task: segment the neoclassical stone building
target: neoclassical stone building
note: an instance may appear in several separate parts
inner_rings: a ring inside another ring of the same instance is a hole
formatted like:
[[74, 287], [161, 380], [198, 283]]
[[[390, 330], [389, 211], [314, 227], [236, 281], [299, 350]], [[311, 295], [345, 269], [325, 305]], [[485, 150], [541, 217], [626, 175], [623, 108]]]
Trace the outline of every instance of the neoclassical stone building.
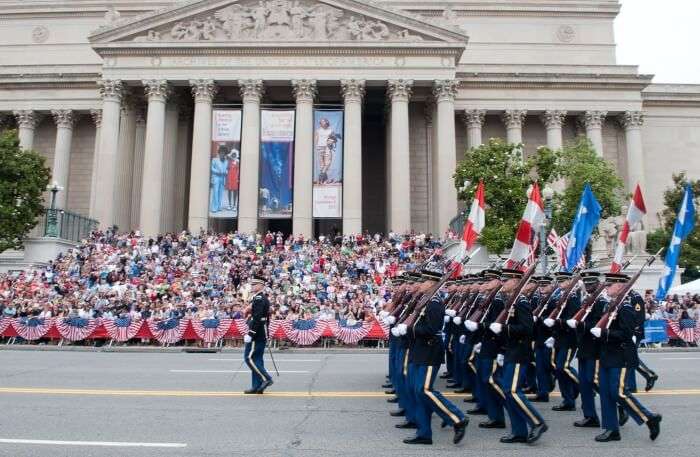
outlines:
[[[639, 74], [636, 67], [616, 65], [613, 22], [620, 9], [619, 0], [457, 0], [452, 2], [389, 0], [206, 0], [194, 1], [0, 0], [0, 117], [3, 127], [19, 128], [22, 146], [44, 153], [61, 187], [57, 206], [98, 219], [103, 226], [140, 229], [149, 235], [168, 230], [235, 227], [247, 231], [272, 227], [307, 234], [341, 226], [345, 232], [394, 229], [442, 232], [459, 207], [451, 177], [456, 163], [467, 149], [495, 136], [522, 143], [527, 155], [543, 144], [557, 149], [580, 134], [588, 136], [600, 154], [615, 165], [629, 188], [642, 183], [651, 215], [659, 210], [672, 173], [682, 170], [700, 176], [700, 86], [653, 84], [651, 75]], [[289, 218], [264, 218], [260, 214], [261, 110], [283, 107], [295, 112], [293, 152], [293, 209]], [[342, 203], [337, 220], [316, 220], [312, 199], [313, 151], [318, 142], [313, 119], [314, 107], [331, 106], [343, 112]], [[237, 218], [210, 219], [212, 175], [212, 109], [227, 107], [241, 110]]]

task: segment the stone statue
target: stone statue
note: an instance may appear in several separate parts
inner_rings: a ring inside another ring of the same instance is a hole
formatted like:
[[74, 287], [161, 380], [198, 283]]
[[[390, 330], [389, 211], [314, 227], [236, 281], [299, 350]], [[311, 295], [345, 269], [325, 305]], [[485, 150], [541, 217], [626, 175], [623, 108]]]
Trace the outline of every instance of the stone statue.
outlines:
[[640, 220], [639, 222], [630, 227], [630, 231], [627, 240], [626, 252], [633, 255], [641, 255], [646, 254], [647, 240], [647, 234], [643, 224]]
[[621, 216], [611, 216], [600, 221], [598, 228], [599, 234], [605, 243], [605, 249], [607, 257], [611, 258], [614, 256], [615, 248], [617, 241], [618, 235], [621, 230], [624, 223], [624, 220], [620, 223]]

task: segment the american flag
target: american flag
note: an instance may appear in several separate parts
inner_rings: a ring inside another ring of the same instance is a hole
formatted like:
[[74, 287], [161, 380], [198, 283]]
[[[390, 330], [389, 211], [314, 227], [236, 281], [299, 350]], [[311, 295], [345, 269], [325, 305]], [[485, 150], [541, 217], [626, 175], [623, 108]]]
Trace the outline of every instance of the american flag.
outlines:
[[296, 344], [303, 346], [314, 344], [322, 335], [328, 323], [327, 321], [317, 320], [302, 320], [288, 321], [286, 320], [281, 322], [288, 339]]
[[107, 319], [103, 319], [102, 323], [107, 333], [113, 341], [121, 342], [125, 342], [135, 337], [144, 322], [139, 319], [132, 320], [129, 316], [112, 320]]
[[700, 322], [692, 319], [683, 319], [679, 321], [668, 321], [668, 324], [671, 330], [681, 339], [687, 343], [693, 343], [700, 344]]
[[205, 319], [201, 320], [197, 319], [192, 319], [191, 322], [194, 330], [198, 337], [207, 343], [216, 343], [227, 333], [233, 322], [233, 319], [218, 319], [215, 318], [211, 319]]
[[4, 332], [10, 325], [12, 321], [10, 318], [8, 318], [0, 317], [0, 337]]
[[147, 324], [155, 339], [162, 344], [173, 344], [181, 340], [189, 322], [189, 319], [183, 318], [184, 319], [170, 318], [172, 319], [160, 320], [148, 319]]
[[346, 344], [354, 345], [367, 336], [372, 328], [372, 321], [367, 321], [361, 322], [349, 323], [345, 320], [341, 321], [337, 321], [333, 320], [328, 322], [335, 337], [336, 338]]
[[70, 318], [57, 319], [56, 327], [63, 338], [72, 341], [80, 341], [86, 339], [100, 324], [101, 319], [91, 319], [76, 317], [68, 317]]
[[[552, 228], [547, 238], [547, 244], [556, 252], [559, 267], [563, 270], [567, 270], [567, 256], [566, 254], [569, 241], [570, 233], [568, 233], [560, 237], [554, 228]], [[582, 268], [585, 266], [585, 259], [582, 257], [579, 261], [578, 266]]]
[[24, 317], [20, 318], [15, 318], [12, 323], [12, 326], [20, 337], [26, 340], [31, 341], [37, 340], [45, 336], [53, 324], [53, 318], [39, 318], [33, 317], [29, 318]]

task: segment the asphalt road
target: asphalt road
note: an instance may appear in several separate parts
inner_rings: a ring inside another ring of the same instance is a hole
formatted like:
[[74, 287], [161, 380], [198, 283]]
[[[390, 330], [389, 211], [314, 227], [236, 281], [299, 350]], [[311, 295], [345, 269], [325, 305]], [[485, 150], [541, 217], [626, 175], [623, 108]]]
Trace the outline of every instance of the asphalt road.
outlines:
[[[631, 422], [622, 429], [623, 439], [620, 443], [599, 444], [592, 441], [597, 430], [578, 430], [571, 426], [581, 413], [554, 413], [549, 405], [537, 404], [551, 428], [536, 445], [504, 445], [498, 442], [503, 430], [489, 431], [476, 428], [477, 419], [472, 421], [461, 446], [451, 445], [452, 430], [440, 430], [438, 418], [434, 418], [434, 446], [413, 448], [400, 442], [411, 433], [393, 428], [398, 421], [387, 414], [393, 409], [379, 387], [386, 372], [386, 355], [373, 352], [348, 354], [316, 352], [275, 354], [281, 374], [265, 396], [244, 396], [239, 393], [248, 386], [249, 376], [239, 354], [173, 354], [0, 351], [0, 457], [164, 456], [432, 456], [516, 456], [591, 456], [699, 456], [700, 437], [696, 432], [700, 408], [700, 353], [660, 353], [643, 355], [648, 364], [659, 372], [661, 379], [652, 395], [639, 395], [643, 403], [664, 415], [661, 437], [652, 443], [645, 428]], [[466, 410], [470, 406], [457, 397], [450, 397]]]

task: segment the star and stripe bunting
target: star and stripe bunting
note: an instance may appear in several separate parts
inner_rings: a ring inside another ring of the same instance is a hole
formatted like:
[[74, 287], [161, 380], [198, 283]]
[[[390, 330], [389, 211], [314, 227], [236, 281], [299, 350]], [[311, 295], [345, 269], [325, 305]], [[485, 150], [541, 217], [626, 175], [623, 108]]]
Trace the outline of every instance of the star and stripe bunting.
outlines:
[[192, 326], [197, 336], [207, 343], [216, 343], [227, 333], [233, 323], [233, 319], [220, 319], [214, 318], [212, 319], [206, 319], [202, 320], [194, 319], [191, 320]]
[[85, 339], [94, 332], [94, 330], [101, 324], [101, 319], [73, 317], [56, 319], [56, 328], [62, 337], [70, 341], [80, 341]]
[[623, 228], [618, 238], [613, 261], [610, 268], [611, 273], [617, 273], [621, 270], [624, 259], [624, 255], [630, 230], [634, 226], [641, 221], [646, 214], [646, 209], [640, 186], [637, 184], [633, 197], [631, 201]]
[[104, 319], [102, 320], [102, 324], [110, 338], [117, 342], [125, 342], [135, 337], [139, 331], [143, 323], [143, 321], [139, 319], [131, 319], [129, 316], [112, 320]]
[[173, 344], [181, 340], [188, 325], [190, 319], [182, 318], [184, 319], [170, 318], [172, 319], [160, 320], [148, 319], [146, 322], [152, 334], [156, 340], [162, 344]]
[[668, 321], [669, 328], [674, 334], [687, 343], [691, 343], [700, 344], [700, 320], [698, 321], [691, 319], [683, 319], [679, 321]]
[[12, 326], [20, 337], [29, 341], [35, 341], [45, 336], [53, 324], [53, 318], [40, 318], [32, 317], [30, 318], [22, 317], [13, 319]]
[[248, 334], [249, 330], [249, 327], [246, 320], [244, 319], [235, 319], [233, 322], [240, 335], [244, 335]]
[[11, 325], [12, 319], [3, 317], [0, 317], [0, 335], [2, 335], [5, 330]]
[[327, 321], [335, 337], [336, 338], [345, 344], [354, 345], [367, 336], [372, 328], [372, 322], [368, 321], [357, 322], [339, 321]]
[[284, 329], [288, 339], [296, 344], [303, 346], [313, 345], [322, 335], [328, 325], [328, 321], [318, 320], [296, 320], [294, 321], [281, 321], [281, 324]]

